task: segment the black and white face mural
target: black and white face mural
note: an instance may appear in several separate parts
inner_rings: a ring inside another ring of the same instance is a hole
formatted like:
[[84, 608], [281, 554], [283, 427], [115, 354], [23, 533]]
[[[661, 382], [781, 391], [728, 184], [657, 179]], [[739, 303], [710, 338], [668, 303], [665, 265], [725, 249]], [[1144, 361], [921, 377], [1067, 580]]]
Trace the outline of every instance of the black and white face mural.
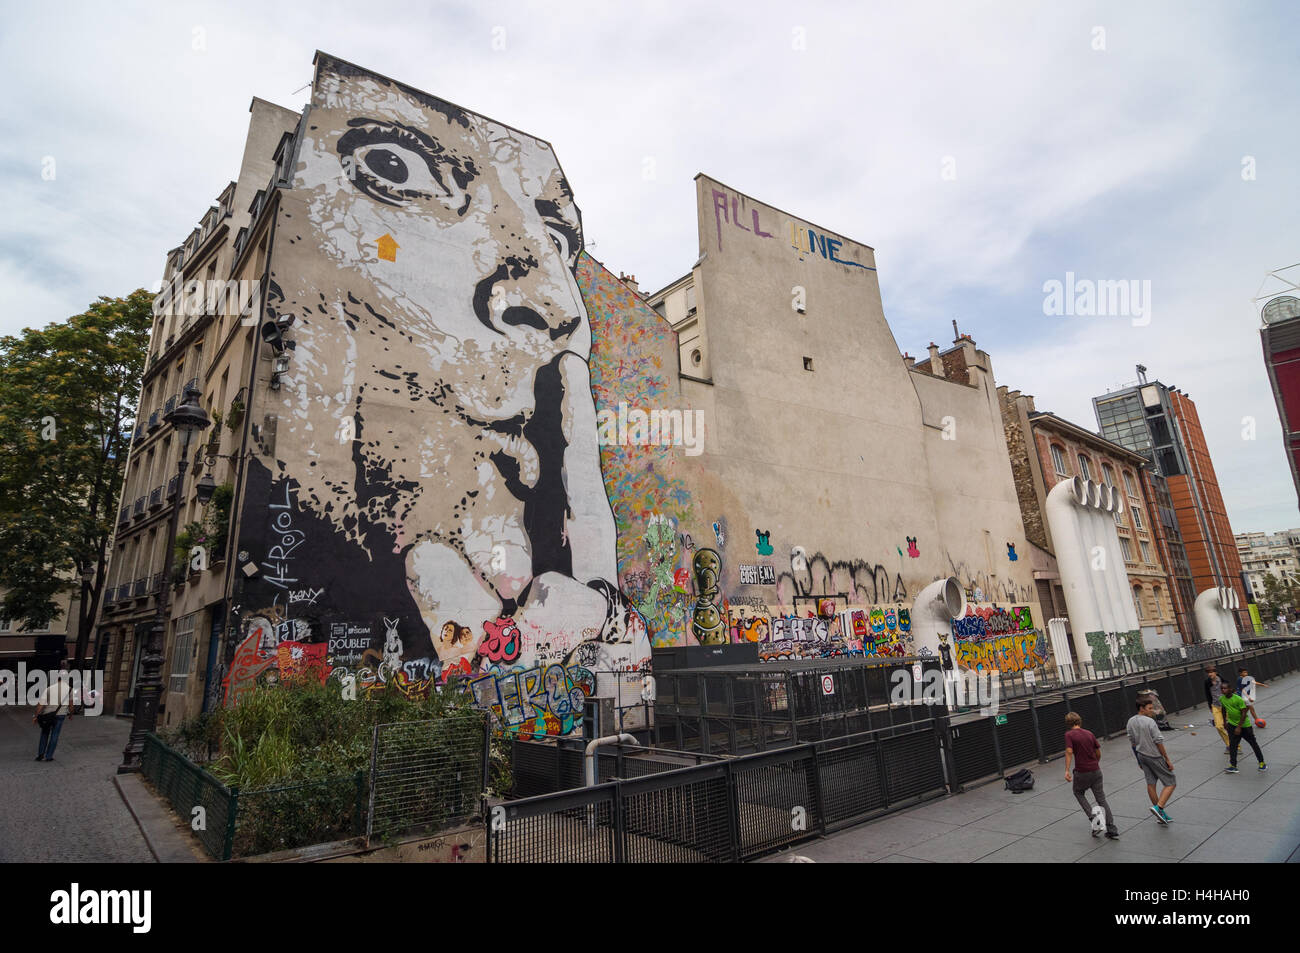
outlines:
[[[349, 569], [335, 582], [357, 599], [401, 589], [419, 614], [418, 631], [400, 630], [404, 660], [428, 656], [440, 668], [514, 670], [580, 661], [589, 669], [637, 667], [650, 653], [644, 625], [617, 590], [615, 525], [600, 471], [596, 418], [588, 366], [592, 334], [573, 270], [583, 244], [579, 211], [549, 144], [349, 65], [321, 58], [311, 109], [305, 119], [293, 189], [283, 200], [271, 260], [269, 319], [292, 318], [290, 362], [278, 389], [255, 398], [274, 419], [274, 442], [261, 433], [268, 492], [299, 521], [333, 537], [298, 561], [295, 586], [313, 586], [309, 563], [343, 552]], [[391, 644], [381, 654], [390, 671], [397, 664]], [[395, 620], [385, 619], [384, 638], [391, 643]]]

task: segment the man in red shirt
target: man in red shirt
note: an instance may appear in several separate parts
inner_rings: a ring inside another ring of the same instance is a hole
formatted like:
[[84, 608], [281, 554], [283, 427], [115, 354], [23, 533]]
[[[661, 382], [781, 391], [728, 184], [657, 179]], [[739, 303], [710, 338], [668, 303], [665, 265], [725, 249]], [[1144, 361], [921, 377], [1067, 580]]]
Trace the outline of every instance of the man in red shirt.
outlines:
[[[1066, 716], [1065, 752], [1066, 758], [1065, 781], [1073, 781], [1073, 793], [1091, 824], [1094, 810], [1088, 802], [1087, 791], [1092, 791], [1098, 805], [1104, 810], [1106, 838], [1114, 840], [1119, 836], [1112, 812], [1105, 798], [1102, 775], [1099, 764], [1100, 754], [1100, 745], [1093, 733], [1083, 728], [1080, 715], [1070, 711]], [[1093, 829], [1092, 837], [1099, 837], [1100, 831]]]

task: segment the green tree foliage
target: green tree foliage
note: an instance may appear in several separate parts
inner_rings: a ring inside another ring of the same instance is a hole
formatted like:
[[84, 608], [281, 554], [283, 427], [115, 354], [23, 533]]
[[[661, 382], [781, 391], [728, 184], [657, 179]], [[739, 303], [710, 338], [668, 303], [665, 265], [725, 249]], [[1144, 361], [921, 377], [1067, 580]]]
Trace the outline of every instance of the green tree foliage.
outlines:
[[[124, 298], [101, 298], [84, 313], [46, 327], [0, 338], [0, 553], [0, 587], [7, 590], [2, 609], [10, 619], [24, 619], [24, 629], [43, 628], [59, 616], [57, 597], [73, 585], [82, 586], [81, 619], [68, 621], [81, 626], [78, 656], [84, 655], [84, 640], [100, 600], [109, 541], [112, 535], [136, 411], [137, 396], [152, 325], [152, 295], [140, 288]], [[93, 571], [94, 584], [82, 585], [80, 575]]]

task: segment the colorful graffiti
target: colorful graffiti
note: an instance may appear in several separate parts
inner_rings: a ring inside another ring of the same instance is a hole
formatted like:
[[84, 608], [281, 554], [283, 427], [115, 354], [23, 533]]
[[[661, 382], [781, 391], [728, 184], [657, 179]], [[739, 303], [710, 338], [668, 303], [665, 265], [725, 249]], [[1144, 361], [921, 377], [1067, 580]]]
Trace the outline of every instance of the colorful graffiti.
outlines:
[[698, 595], [692, 618], [692, 631], [700, 645], [727, 644], [727, 634], [721, 607], [719, 603], [719, 585], [721, 562], [716, 552], [707, 548], [696, 551], [693, 560], [693, 567]]
[[580, 725], [586, 698], [595, 692], [595, 676], [580, 665], [564, 666], [553, 664], [543, 667], [539, 666], [526, 670], [483, 675], [468, 682], [476, 706], [492, 711], [498, 725], [522, 738], [537, 736], [569, 734]]
[[1033, 626], [1032, 614], [1028, 606], [1013, 607], [1009, 610], [993, 605], [968, 605], [965, 617], [952, 620], [957, 664], [961, 668], [980, 670], [995, 670], [1012, 673], [1045, 665], [1049, 661], [1047, 637]]
[[1094, 668], [1109, 669], [1119, 657], [1132, 657], [1142, 654], [1144, 650], [1140, 630], [1131, 630], [1126, 632], [1115, 632], [1111, 633], [1096, 631], [1085, 633], [1085, 638], [1091, 650], [1091, 660]]

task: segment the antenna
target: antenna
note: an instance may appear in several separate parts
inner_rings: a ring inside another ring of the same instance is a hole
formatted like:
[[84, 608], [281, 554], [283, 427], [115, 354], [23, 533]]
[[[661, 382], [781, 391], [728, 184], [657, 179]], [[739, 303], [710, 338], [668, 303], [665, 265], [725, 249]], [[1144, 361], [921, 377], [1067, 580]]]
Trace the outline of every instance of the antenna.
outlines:
[[1147, 370], [1148, 370], [1146, 366], [1141, 364], [1137, 364], [1136, 369], [1138, 376], [1138, 380], [1139, 384], [1144, 385], [1148, 383], [1146, 375]]

